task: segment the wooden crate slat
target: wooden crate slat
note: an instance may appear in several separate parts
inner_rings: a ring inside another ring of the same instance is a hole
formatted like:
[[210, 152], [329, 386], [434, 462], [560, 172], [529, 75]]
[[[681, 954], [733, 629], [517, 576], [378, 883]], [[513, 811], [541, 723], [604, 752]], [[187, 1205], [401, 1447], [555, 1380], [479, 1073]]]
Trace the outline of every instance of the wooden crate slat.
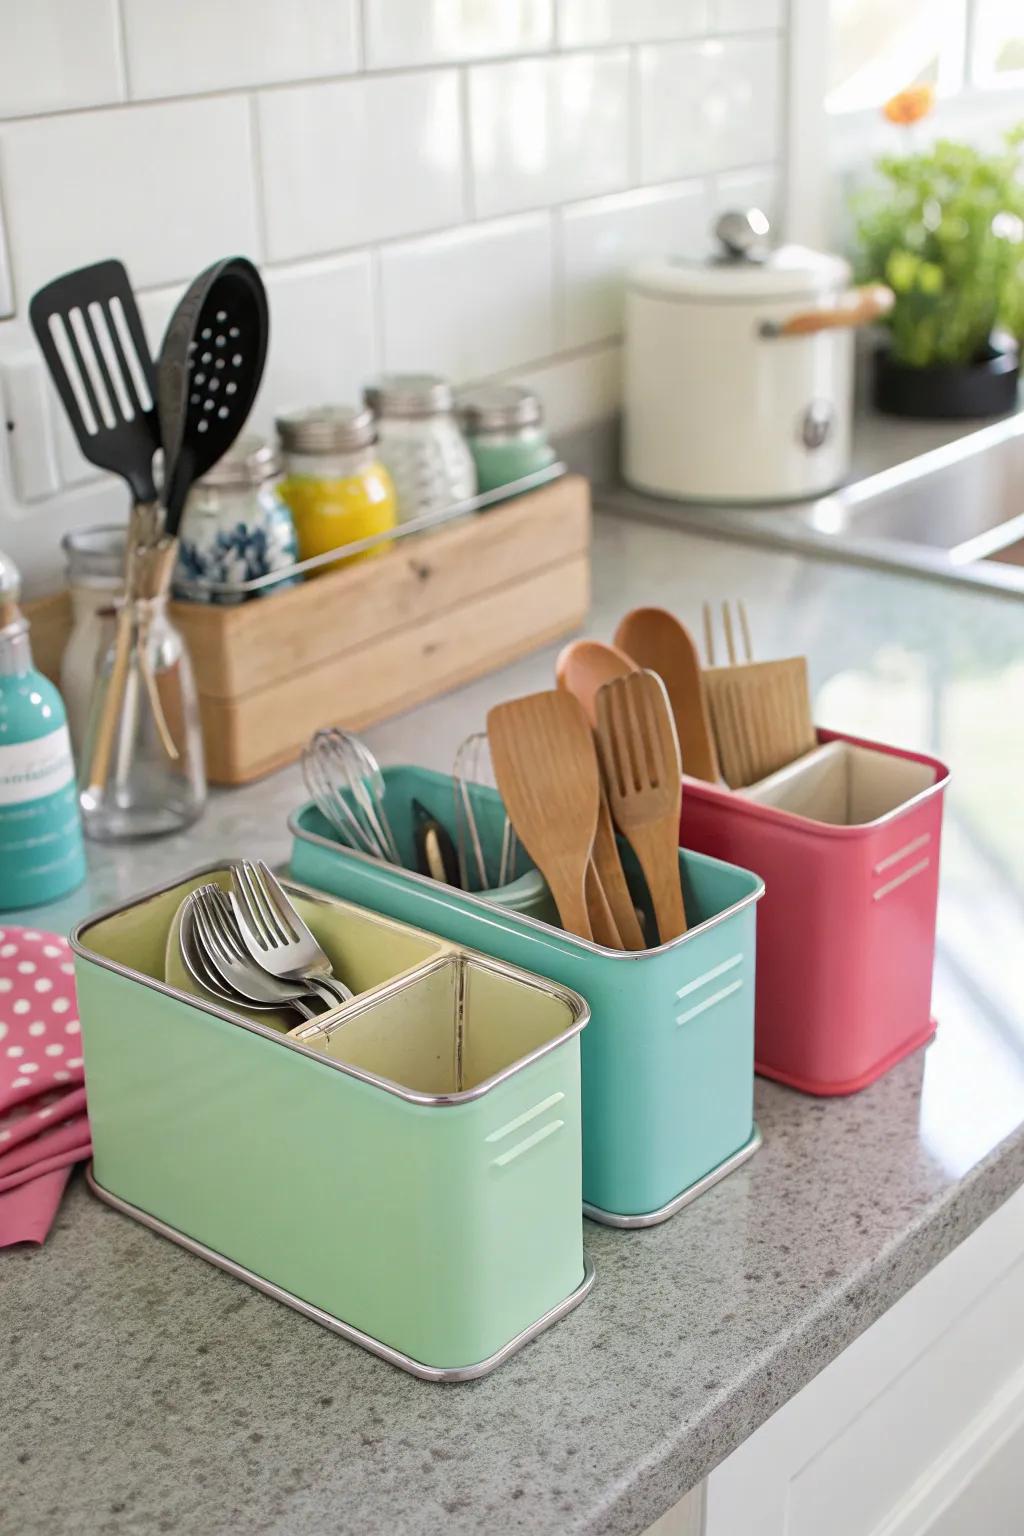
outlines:
[[296, 758], [315, 728], [335, 722], [356, 731], [501, 667], [579, 627], [590, 607], [589, 558], [584, 553], [465, 602], [454, 610], [356, 647], [323, 665], [232, 702], [201, 698], [209, 776], [214, 783], [244, 783]]

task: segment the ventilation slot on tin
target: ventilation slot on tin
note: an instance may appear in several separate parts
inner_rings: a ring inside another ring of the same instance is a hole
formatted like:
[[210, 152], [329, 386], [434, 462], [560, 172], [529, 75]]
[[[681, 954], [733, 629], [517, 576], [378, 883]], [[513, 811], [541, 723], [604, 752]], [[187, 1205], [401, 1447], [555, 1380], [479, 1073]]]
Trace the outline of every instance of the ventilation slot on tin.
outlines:
[[[714, 1007], [741, 989], [743, 982], [742, 977], [738, 977], [675, 1016], [677, 1026], [683, 1025]], [[678, 989], [675, 995], [677, 1003], [688, 997], [733, 971], [743, 963], [743, 953], [737, 953], [727, 960], [712, 968], [693, 981]]]

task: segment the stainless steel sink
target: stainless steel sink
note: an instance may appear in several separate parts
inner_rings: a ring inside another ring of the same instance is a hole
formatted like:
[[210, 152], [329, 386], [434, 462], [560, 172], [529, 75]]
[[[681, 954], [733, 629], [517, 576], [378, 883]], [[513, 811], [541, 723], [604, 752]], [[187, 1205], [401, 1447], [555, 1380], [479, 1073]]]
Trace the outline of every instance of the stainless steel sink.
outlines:
[[662, 499], [618, 485], [601, 490], [599, 501], [622, 515], [677, 524], [705, 534], [796, 549], [832, 558], [875, 564], [1024, 596], [1024, 416], [1023, 412], [963, 436], [891, 468], [864, 477], [830, 495], [810, 501], [756, 506], [694, 504]]

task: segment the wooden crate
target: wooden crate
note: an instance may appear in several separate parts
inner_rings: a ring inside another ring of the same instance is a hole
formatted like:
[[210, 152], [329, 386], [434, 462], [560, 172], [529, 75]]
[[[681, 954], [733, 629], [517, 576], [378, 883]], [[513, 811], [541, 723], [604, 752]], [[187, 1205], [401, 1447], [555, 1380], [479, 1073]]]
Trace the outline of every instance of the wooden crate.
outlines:
[[[590, 502], [588, 482], [578, 475], [568, 476], [488, 511], [397, 543], [387, 554], [324, 575], [266, 599], [233, 606], [174, 603], [174, 619], [188, 641], [199, 689], [209, 778], [217, 784], [243, 784], [295, 759], [316, 727], [334, 723], [358, 730], [500, 667], [578, 627], [588, 613], [590, 590]], [[65, 594], [27, 605], [37, 665], [55, 678], [69, 621]]]

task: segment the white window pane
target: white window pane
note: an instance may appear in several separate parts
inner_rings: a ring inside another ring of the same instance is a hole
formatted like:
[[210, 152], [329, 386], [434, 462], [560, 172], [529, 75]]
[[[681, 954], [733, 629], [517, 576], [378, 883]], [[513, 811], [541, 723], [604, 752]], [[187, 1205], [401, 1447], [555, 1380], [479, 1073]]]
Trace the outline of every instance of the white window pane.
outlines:
[[1024, 73], [1024, 3], [1020, 0], [976, 0], [973, 70], [974, 79], [981, 84], [1017, 84]]
[[965, 0], [833, 0], [830, 67], [827, 106], [830, 112], [851, 112], [876, 108], [907, 85], [933, 83], [942, 94], [958, 90], [963, 84], [966, 23]]

